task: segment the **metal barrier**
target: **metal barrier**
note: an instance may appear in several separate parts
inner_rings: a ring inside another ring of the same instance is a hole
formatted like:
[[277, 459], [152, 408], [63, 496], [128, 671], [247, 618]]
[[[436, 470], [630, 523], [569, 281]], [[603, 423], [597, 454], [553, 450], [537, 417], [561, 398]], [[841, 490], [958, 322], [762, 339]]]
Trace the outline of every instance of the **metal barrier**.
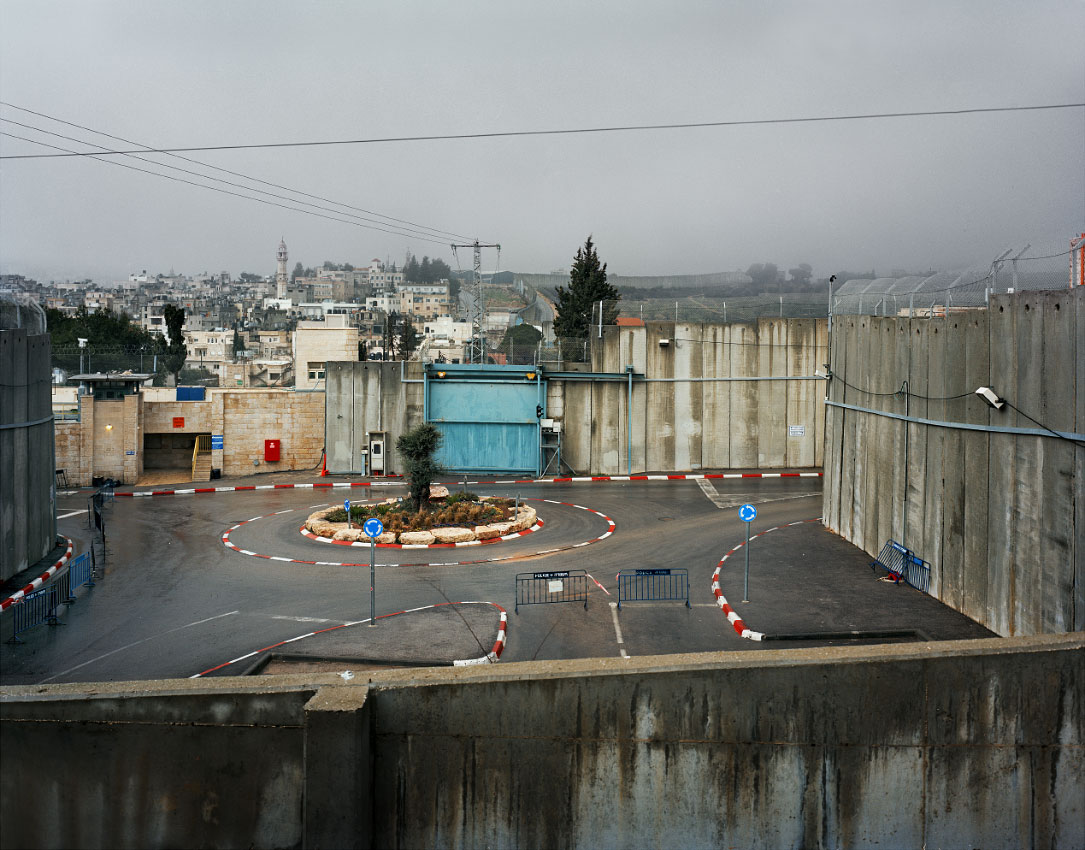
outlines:
[[587, 607], [588, 586], [586, 573], [582, 570], [525, 573], [517, 574], [515, 581], [515, 600], [514, 612], [518, 613], [519, 605], [583, 601], [585, 610]]
[[191, 470], [192, 474], [192, 480], [196, 480], [196, 476], [198, 460], [201, 454], [205, 454], [210, 455], [212, 451], [212, 441], [210, 433], [205, 435], [197, 435], [193, 449]]
[[887, 540], [876, 560], [870, 562], [871, 569], [876, 570], [879, 566], [888, 572], [888, 578], [898, 584], [902, 581], [923, 592], [928, 592], [930, 576], [930, 564], [917, 556], [909, 549], [894, 540]]
[[59, 603], [59, 594], [58, 587], [54, 585], [45, 587], [26, 595], [12, 606], [14, 623], [13, 637], [8, 642], [24, 643], [19, 634], [46, 621], [51, 625], [59, 625], [56, 615], [56, 609]]
[[925, 593], [929, 592], [930, 572], [930, 564], [909, 551], [909, 556], [906, 561], [903, 576], [904, 581], [918, 590]]
[[85, 552], [72, 560], [69, 565], [68, 576], [68, 587], [63, 602], [70, 603], [75, 601], [74, 591], [84, 585], [95, 586], [94, 577], [94, 566], [90, 552]]
[[656, 601], [684, 601], [687, 608], [690, 608], [688, 572], [686, 569], [662, 568], [658, 569], [639, 569], [619, 572], [618, 577], [618, 599], [617, 608], [621, 609], [623, 602]]

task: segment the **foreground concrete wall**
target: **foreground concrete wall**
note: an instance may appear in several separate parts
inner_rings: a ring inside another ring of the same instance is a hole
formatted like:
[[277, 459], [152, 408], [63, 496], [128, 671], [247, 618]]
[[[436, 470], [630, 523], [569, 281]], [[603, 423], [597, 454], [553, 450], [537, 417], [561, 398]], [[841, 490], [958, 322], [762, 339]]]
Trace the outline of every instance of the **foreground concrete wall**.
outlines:
[[0, 485], [0, 581], [6, 580], [44, 557], [54, 545], [55, 533], [53, 482], [53, 428], [50, 387], [50, 337], [46, 334], [28, 334], [25, 328], [0, 330]]
[[731, 653], [369, 672], [358, 686], [333, 675], [0, 688], [0, 736], [7, 768], [0, 773], [0, 846], [9, 847], [262, 846], [720, 847], [887, 846], [1075, 847], [1085, 833], [1085, 634], [905, 646]]
[[[989, 310], [969, 310], [930, 320], [839, 316], [833, 325], [831, 401], [879, 412], [977, 427], [982, 430], [937, 426], [831, 405], [828, 409], [823, 513], [827, 527], [874, 555], [889, 537], [902, 542], [932, 564], [931, 593], [1001, 635], [1030, 634], [1085, 629], [1085, 447], [1050, 435], [1019, 435], [983, 430], [995, 426], [1035, 430], [1037, 423], [1065, 432], [1085, 434], [1085, 290], [993, 295]], [[979, 386], [990, 386], [1027, 416], [1011, 408], [994, 411], [973, 394]], [[910, 396], [893, 395], [907, 381]]]

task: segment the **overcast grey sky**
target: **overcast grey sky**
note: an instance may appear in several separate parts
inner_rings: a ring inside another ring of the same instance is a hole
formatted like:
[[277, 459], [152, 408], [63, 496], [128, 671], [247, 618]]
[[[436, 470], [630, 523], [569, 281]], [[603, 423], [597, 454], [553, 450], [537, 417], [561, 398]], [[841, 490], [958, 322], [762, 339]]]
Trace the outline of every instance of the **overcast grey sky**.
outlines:
[[[67, 2], [0, 0], [0, 100], [152, 146], [170, 147], [794, 117], [1085, 102], [1085, 2], [1057, 2], [581, 2], [282, 2], [278, 0], [102, 0]], [[308, 193], [432, 227], [503, 244], [501, 267], [527, 272], [565, 267], [590, 232], [613, 273], [628, 274], [698, 273], [745, 268], [752, 262], [811, 263], [819, 276], [845, 268], [943, 268], [988, 260], [1008, 246], [1043, 243], [1061, 248], [1085, 226], [1085, 109], [863, 121], [195, 153], [186, 156]], [[454, 261], [443, 236], [434, 243], [315, 218], [81, 158], [0, 160], [0, 268], [39, 277], [123, 278], [135, 271], [273, 273], [277, 241], [284, 236], [293, 262], [401, 260], [406, 250]], [[110, 145], [118, 144], [3, 106], [0, 117]], [[35, 145], [0, 136], [0, 155], [49, 152]], [[1, 131], [46, 138], [4, 122]]]

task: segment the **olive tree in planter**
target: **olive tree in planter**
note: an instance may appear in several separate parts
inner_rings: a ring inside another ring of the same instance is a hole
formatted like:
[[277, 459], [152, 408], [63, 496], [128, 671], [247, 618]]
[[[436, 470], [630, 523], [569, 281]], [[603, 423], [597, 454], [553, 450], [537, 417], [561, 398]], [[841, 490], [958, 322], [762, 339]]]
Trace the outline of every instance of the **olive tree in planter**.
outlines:
[[405, 475], [408, 481], [409, 497], [414, 511], [420, 511], [428, 503], [430, 486], [435, 476], [443, 470], [433, 457], [442, 443], [442, 434], [432, 423], [424, 423], [403, 434], [396, 440], [396, 448], [404, 464]]

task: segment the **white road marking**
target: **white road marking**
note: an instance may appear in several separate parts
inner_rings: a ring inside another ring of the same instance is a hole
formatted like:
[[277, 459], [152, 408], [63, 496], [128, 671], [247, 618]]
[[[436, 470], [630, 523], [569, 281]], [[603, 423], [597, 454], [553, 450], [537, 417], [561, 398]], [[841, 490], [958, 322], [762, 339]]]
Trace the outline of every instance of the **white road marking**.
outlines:
[[69, 518], [78, 515], [85, 514], [87, 511], [87, 509], [83, 509], [70, 512], [56, 517], [57, 520]]
[[297, 622], [330, 623], [328, 622], [343, 622], [324, 618], [317, 618], [301, 616], [277, 615], [271, 615], [271, 619], [286, 620]]
[[763, 503], [816, 497], [821, 497], [822, 493], [815, 493], [768, 498], [755, 496], [729, 493], [725, 494], [720, 494], [709, 480], [698, 478], [695, 482], [708, 499], [720, 509], [726, 509], [738, 507], [748, 502], [759, 504]]
[[53, 680], [115, 654], [162, 636], [228, 616], [239, 614], [238, 610], [206, 618], [183, 626], [177, 627], [123, 646], [53, 675], [40, 681], [39, 685]]
[[611, 602], [610, 605], [616, 636], [616, 640], [619, 647], [621, 657], [625, 658], [629, 657], [624, 647], [624, 642], [618, 618], [617, 607], [617, 603]]

